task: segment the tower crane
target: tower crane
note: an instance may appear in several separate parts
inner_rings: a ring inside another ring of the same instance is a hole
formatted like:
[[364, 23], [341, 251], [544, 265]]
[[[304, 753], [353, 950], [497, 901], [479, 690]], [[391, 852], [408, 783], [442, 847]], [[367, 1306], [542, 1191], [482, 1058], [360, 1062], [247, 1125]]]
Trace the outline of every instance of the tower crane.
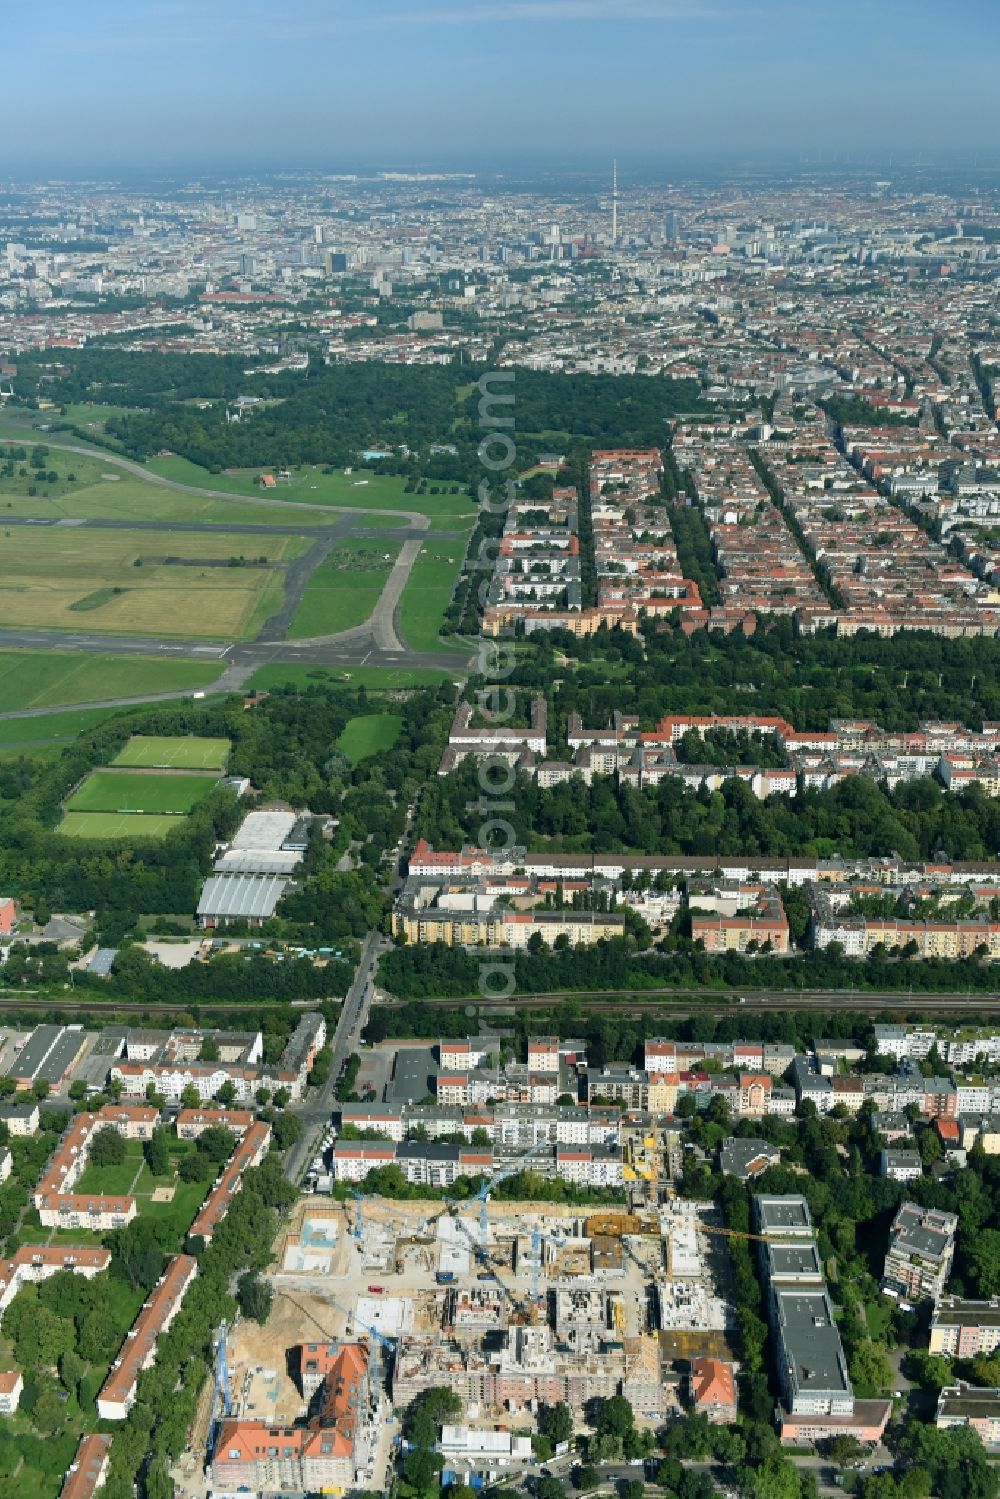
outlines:
[[480, 1246], [476, 1256], [485, 1264], [488, 1259], [488, 1202], [490, 1193], [501, 1183], [517, 1173], [525, 1162], [542, 1151], [548, 1149], [551, 1142], [547, 1140], [537, 1142], [528, 1151], [498, 1171], [482, 1185], [476, 1195], [479, 1207]]
[[560, 1234], [544, 1234], [536, 1224], [531, 1230], [532, 1277], [531, 1296], [532, 1304], [537, 1306], [539, 1299], [542, 1246], [543, 1242], [549, 1242], [561, 1248], [566, 1242], [565, 1236]]
[[349, 1194], [356, 1203], [354, 1224], [351, 1230], [351, 1234], [359, 1244], [363, 1244], [364, 1238], [363, 1194], [354, 1187], [349, 1187]]
[[223, 1320], [219, 1325], [214, 1336], [215, 1361], [211, 1419], [209, 1427], [208, 1446], [209, 1460], [213, 1456], [221, 1420], [232, 1415], [232, 1402], [227, 1351], [228, 1324]]

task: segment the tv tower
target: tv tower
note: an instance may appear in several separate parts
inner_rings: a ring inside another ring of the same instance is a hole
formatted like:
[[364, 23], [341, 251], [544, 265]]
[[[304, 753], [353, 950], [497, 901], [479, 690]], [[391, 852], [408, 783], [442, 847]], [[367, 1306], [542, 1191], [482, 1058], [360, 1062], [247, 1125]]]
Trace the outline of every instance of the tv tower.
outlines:
[[616, 158], [613, 162], [612, 218], [611, 237], [611, 244], [613, 248], [617, 243], [618, 231], [617, 227], [618, 211], [617, 163]]

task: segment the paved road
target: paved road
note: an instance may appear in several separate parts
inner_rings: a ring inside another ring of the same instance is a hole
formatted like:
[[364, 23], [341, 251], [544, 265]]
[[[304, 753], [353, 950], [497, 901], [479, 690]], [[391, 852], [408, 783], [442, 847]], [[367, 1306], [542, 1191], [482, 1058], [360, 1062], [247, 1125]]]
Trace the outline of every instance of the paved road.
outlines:
[[283, 1169], [287, 1179], [299, 1182], [312, 1155], [316, 1138], [329, 1122], [334, 1104], [334, 1091], [344, 1062], [357, 1048], [368, 1014], [374, 987], [374, 975], [380, 955], [387, 945], [386, 938], [376, 930], [367, 936], [355, 977], [345, 997], [331, 1043], [332, 1059], [330, 1078], [323, 1087], [309, 1092], [302, 1109], [297, 1111], [304, 1125], [302, 1140], [287, 1152]]

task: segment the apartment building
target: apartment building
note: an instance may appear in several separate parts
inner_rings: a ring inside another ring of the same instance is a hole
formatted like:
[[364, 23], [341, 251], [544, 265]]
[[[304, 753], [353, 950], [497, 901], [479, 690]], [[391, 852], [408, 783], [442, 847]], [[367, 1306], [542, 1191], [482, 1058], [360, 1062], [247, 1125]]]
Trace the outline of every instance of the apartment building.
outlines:
[[1000, 1449], [1000, 1389], [973, 1386], [960, 1381], [952, 1386], [946, 1386], [940, 1391], [935, 1418], [937, 1428], [969, 1427], [975, 1431], [988, 1451], [995, 1452]]
[[109, 1268], [111, 1257], [110, 1251], [104, 1248], [78, 1245], [22, 1245], [9, 1260], [0, 1262], [0, 1315], [4, 1311], [25, 1284], [38, 1283], [57, 1273], [70, 1272], [91, 1278]]
[[958, 1216], [935, 1209], [924, 1209], [908, 1201], [899, 1207], [890, 1229], [889, 1241], [880, 1284], [884, 1292], [900, 1300], [917, 1302], [928, 1299], [936, 1303], [942, 1296], [952, 1265]]
[[968, 1360], [981, 1354], [990, 1356], [1000, 1344], [1000, 1299], [994, 1298], [987, 1301], [966, 1300], [946, 1295], [936, 1304], [932, 1317], [929, 1338], [929, 1353]]
[[43, 1226], [58, 1228], [85, 1228], [99, 1233], [127, 1224], [136, 1215], [135, 1199], [127, 1195], [85, 1194], [74, 1190], [85, 1169], [94, 1138], [101, 1129], [111, 1128], [129, 1139], [145, 1140], [150, 1137], [159, 1117], [158, 1110], [148, 1105], [106, 1104], [96, 1113], [85, 1113], [75, 1116], [58, 1145], [35, 1189], [33, 1200]]
[[164, 1273], [142, 1307], [119, 1353], [97, 1398], [98, 1414], [105, 1420], [125, 1420], [135, 1401], [140, 1373], [155, 1361], [158, 1338], [169, 1328], [180, 1309], [187, 1290], [197, 1273], [197, 1260], [192, 1256], [181, 1253], [170, 1260]]
[[19, 1370], [0, 1370], [0, 1415], [10, 1416], [16, 1413], [24, 1385], [23, 1376]]
[[240, 1190], [244, 1171], [260, 1164], [268, 1152], [271, 1138], [271, 1126], [263, 1121], [255, 1121], [240, 1138], [233, 1153], [205, 1200], [188, 1232], [190, 1239], [197, 1238], [209, 1242], [228, 1211], [232, 1200]]
[[839, 1333], [827, 1290], [807, 1202], [796, 1195], [761, 1196], [754, 1199], [754, 1223], [763, 1242], [759, 1245], [759, 1258], [768, 1293], [768, 1314], [774, 1340], [781, 1399], [777, 1413], [782, 1442], [815, 1441], [838, 1434], [851, 1434], [863, 1441], [879, 1440], [891, 1414], [891, 1402], [858, 1400], [854, 1394]]
[[691, 933], [693, 941], [700, 941], [706, 951], [712, 953], [758, 951], [786, 954], [789, 949], [789, 929], [778, 891], [772, 888], [749, 888], [741, 891], [724, 904], [737, 907], [728, 915], [724, 909], [714, 913], [702, 909], [705, 896], [692, 896], [692, 902], [698, 905], [691, 918]]
[[88, 1433], [81, 1438], [72, 1463], [67, 1471], [58, 1499], [90, 1499], [103, 1488], [108, 1474], [112, 1436], [102, 1433]]

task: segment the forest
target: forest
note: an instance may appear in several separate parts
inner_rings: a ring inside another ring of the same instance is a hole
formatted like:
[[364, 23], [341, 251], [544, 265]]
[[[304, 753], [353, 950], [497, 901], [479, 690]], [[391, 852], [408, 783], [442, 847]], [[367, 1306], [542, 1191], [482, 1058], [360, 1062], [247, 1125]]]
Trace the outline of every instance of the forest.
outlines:
[[[473, 383], [481, 371], [467, 366], [399, 366], [375, 362], [326, 365], [315, 357], [304, 372], [247, 372], [238, 357], [126, 353], [108, 346], [74, 352], [68, 374], [55, 379], [30, 360], [19, 371], [18, 394], [31, 401], [40, 391], [60, 405], [87, 401], [141, 409], [109, 417], [106, 430], [129, 456], [141, 461], [166, 448], [210, 470], [310, 463], [344, 467], [363, 448], [386, 446], [397, 454], [380, 465], [382, 471], [433, 477], [472, 484], [481, 479], [479, 393]], [[698, 381], [663, 377], [567, 375], [517, 370], [515, 388], [516, 429], [525, 464], [552, 442], [614, 446], [662, 446], [668, 440], [671, 417], [703, 408]], [[227, 403], [243, 393], [269, 402], [244, 412], [239, 424], [226, 421]], [[430, 453], [431, 445], [454, 445], [457, 453]]]

